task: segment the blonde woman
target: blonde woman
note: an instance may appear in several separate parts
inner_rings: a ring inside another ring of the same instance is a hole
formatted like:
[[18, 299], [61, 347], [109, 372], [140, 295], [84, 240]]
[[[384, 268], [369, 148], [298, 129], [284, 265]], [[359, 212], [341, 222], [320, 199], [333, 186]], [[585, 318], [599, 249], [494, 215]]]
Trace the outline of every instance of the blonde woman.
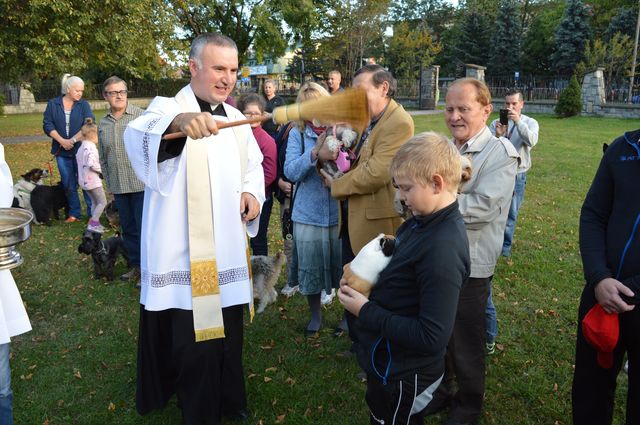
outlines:
[[[325, 129], [312, 122], [304, 121], [297, 124], [289, 133], [284, 170], [285, 176], [296, 185], [293, 204], [292, 219], [294, 223], [293, 235], [298, 258], [298, 276], [300, 293], [307, 296], [311, 315], [311, 319], [305, 331], [307, 337], [315, 335], [321, 327], [322, 318], [321, 305], [321, 293], [331, 293], [333, 289], [338, 288], [341, 272], [341, 249], [338, 232], [338, 202], [331, 197], [330, 190], [324, 184], [316, 169], [317, 160], [335, 159], [335, 155], [322, 147]], [[313, 82], [308, 82], [302, 85], [297, 97], [297, 103], [330, 95], [323, 87]]]

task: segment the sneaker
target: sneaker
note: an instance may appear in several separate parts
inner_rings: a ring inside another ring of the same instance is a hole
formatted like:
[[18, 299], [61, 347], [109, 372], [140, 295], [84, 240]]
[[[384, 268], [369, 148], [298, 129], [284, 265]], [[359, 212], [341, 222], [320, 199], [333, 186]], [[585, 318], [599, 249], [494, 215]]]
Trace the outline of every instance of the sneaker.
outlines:
[[486, 355], [491, 355], [495, 354], [496, 346], [496, 345], [495, 341], [491, 342], [487, 342], [486, 345]]
[[99, 233], [103, 233], [107, 230], [100, 224], [95, 225], [93, 224], [89, 224], [87, 228], [88, 228], [88, 230]]
[[286, 285], [282, 288], [282, 289], [280, 293], [288, 298], [292, 296], [296, 293], [299, 292], [299, 285], [292, 286]]
[[331, 293], [327, 294], [324, 290], [321, 294], [321, 304], [325, 306], [331, 304], [334, 298], [336, 293], [335, 288], [332, 288]]
[[120, 276], [120, 280], [125, 281], [139, 281], [140, 279], [140, 269], [137, 267], [133, 267], [130, 271]]

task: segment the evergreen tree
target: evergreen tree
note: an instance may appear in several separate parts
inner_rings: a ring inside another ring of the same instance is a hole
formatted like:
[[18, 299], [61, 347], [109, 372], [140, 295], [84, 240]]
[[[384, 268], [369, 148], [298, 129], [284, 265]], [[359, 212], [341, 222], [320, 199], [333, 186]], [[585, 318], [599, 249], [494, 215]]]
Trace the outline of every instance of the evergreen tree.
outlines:
[[624, 7], [619, 9], [616, 15], [614, 15], [607, 29], [607, 39], [612, 39], [615, 34], [618, 33], [629, 36], [631, 38], [635, 38], [635, 32], [637, 15], [636, 11]]
[[568, 87], [563, 90], [560, 94], [555, 109], [555, 113], [561, 117], [568, 117], [578, 115], [582, 110], [581, 88], [575, 75], [572, 75]]
[[454, 46], [453, 53], [455, 60], [466, 64], [470, 63], [478, 65], [486, 66], [491, 49], [490, 38], [491, 25], [488, 19], [483, 15], [476, 11], [472, 11], [464, 16], [462, 23], [460, 36]]
[[561, 74], [568, 74], [573, 73], [575, 67], [584, 57], [584, 49], [590, 38], [591, 31], [589, 23], [588, 10], [581, 0], [568, 0], [562, 19], [558, 27], [556, 28], [555, 37], [556, 50], [553, 57], [554, 66], [557, 72]]
[[518, 16], [518, 8], [515, 0], [501, 0], [499, 6], [495, 22], [491, 45], [491, 54], [488, 68], [492, 75], [513, 75], [514, 72], [520, 70], [520, 62], [522, 30]]

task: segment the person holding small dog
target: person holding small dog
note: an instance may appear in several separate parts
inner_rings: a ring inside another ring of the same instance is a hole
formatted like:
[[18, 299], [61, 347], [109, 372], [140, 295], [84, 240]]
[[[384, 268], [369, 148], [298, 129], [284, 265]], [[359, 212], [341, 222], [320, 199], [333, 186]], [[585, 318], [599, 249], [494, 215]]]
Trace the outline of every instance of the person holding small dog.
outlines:
[[[31, 330], [31, 325], [23, 302], [10, 270], [0, 270], [0, 425], [13, 425], [13, 393], [11, 389], [10, 346], [11, 337], [23, 334]], [[0, 143], [0, 207], [10, 207], [13, 201], [12, 176], [4, 157], [4, 147]]]
[[[184, 424], [218, 424], [223, 418], [245, 420], [249, 418], [242, 361], [244, 306], [249, 304], [252, 317], [254, 312], [247, 237], [254, 237], [258, 230], [264, 194], [263, 156], [248, 124], [219, 130], [217, 122], [243, 121], [245, 117], [241, 112], [224, 102], [235, 87], [238, 69], [238, 48], [233, 40], [219, 33], [204, 33], [194, 39], [189, 54], [190, 84], [181, 89], [173, 98], [156, 97], [142, 116], [131, 122], [124, 134], [125, 148], [138, 178], [146, 184], [141, 239], [141, 285], [136, 398], [136, 409], [142, 415], [165, 407], [172, 395], [176, 393]], [[165, 141], [163, 135], [180, 131], [187, 136]]]
[[128, 255], [130, 270], [120, 276], [120, 280], [132, 282], [139, 287], [140, 273], [140, 242], [144, 197], [144, 183], [137, 178], [125, 149], [123, 138], [124, 132], [128, 124], [143, 113], [142, 109], [128, 102], [128, 88], [126, 82], [117, 76], [111, 76], [103, 82], [103, 95], [109, 106], [107, 113], [100, 121], [98, 129], [99, 142], [98, 147], [101, 166], [107, 188], [113, 195], [119, 218], [123, 241]]
[[490, 285], [502, 244], [505, 225], [513, 191], [518, 160], [517, 151], [507, 139], [494, 137], [485, 123], [492, 111], [491, 94], [485, 83], [472, 77], [455, 80], [449, 87], [446, 97], [445, 121], [460, 155], [469, 156], [473, 170], [471, 179], [462, 185], [458, 198], [459, 209], [463, 217], [470, 245], [471, 261], [470, 277], [460, 293], [453, 333], [448, 345], [445, 375], [426, 414], [452, 407], [444, 425], [458, 425], [475, 423], [480, 416], [485, 395], [485, 364], [486, 336], [485, 313]]
[[100, 218], [106, 206], [106, 196], [101, 182], [102, 172], [97, 148], [98, 140], [97, 126], [91, 117], [87, 119], [81, 130], [82, 140], [81, 145], [76, 154], [78, 166], [78, 183], [83, 190], [86, 191], [91, 199], [93, 207], [92, 215], [88, 224], [88, 230], [100, 233], [104, 233], [105, 229], [100, 223]]
[[[272, 185], [277, 176], [277, 148], [274, 140], [262, 127], [260, 122], [256, 122], [251, 125], [253, 134], [258, 144], [263, 155], [262, 167], [264, 171], [265, 187], [265, 199], [260, 217], [259, 229], [257, 235], [249, 240], [253, 255], [268, 255], [268, 241], [267, 236], [272, 207], [273, 206]], [[255, 118], [263, 115], [265, 111], [265, 102], [263, 97], [254, 93], [250, 93], [240, 98], [238, 105], [238, 109], [248, 118]]]
[[[66, 74], [62, 83], [62, 95], [50, 100], [44, 112], [43, 121], [43, 131], [52, 139], [51, 152], [56, 158], [57, 165], [69, 204], [69, 215], [65, 222], [77, 222], [81, 215], [81, 206], [77, 191], [78, 185], [78, 174], [76, 154], [80, 146], [77, 142], [81, 139], [81, 128], [87, 118], [92, 118], [95, 122], [95, 117], [88, 102], [82, 98], [84, 90], [84, 81], [79, 77]], [[91, 216], [91, 200], [87, 192], [83, 191], [85, 201], [87, 209], [87, 216]]]
[[[321, 299], [322, 292], [326, 294], [338, 287], [341, 273], [341, 249], [338, 234], [338, 203], [331, 196], [330, 190], [323, 184], [323, 180], [316, 170], [317, 160], [335, 159], [335, 154], [325, 149], [320, 149], [325, 131], [325, 127], [319, 127], [311, 122], [300, 122], [290, 132], [287, 146], [284, 173], [296, 186], [295, 199], [292, 214], [294, 239], [297, 252], [298, 266], [299, 292], [307, 297], [311, 315], [311, 319], [307, 326], [305, 333], [307, 337], [315, 335], [321, 327], [322, 318]], [[330, 95], [318, 83], [308, 82], [302, 85], [297, 97], [298, 103]]]
[[422, 133], [412, 138], [401, 147], [391, 161], [390, 172], [401, 199], [414, 215], [397, 230], [394, 253], [389, 263], [381, 273], [368, 298], [348, 285], [344, 278], [337, 296], [345, 309], [357, 317], [349, 331], [356, 336], [354, 346], [358, 362], [367, 375], [366, 402], [370, 408], [370, 424], [423, 424], [424, 410], [430, 403], [434, 392], [444, 376], [446, 347], [454, 326], [459, 293], [470, 273], [469, 244], [456, 196], [461, 179], [460, 157], [456, 149], [444, 136], [434, 133]]

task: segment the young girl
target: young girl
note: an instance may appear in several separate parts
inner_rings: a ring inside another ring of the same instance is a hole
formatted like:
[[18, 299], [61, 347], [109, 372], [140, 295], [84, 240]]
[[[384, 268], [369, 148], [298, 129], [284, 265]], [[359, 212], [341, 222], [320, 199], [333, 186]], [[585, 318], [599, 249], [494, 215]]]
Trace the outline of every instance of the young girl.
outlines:
[[82, 143], [76, 154], [76, 158], [78, 165], [78, 182], [82, 189], [87, 192], [93, 204], [92, 215], [89, 221], [88, 230], [101, 233], [105, 231], [104, 227], [100, 223], [100, 217], [106, 205], [106, 197], [102, 185], [101, 179], [102, 175], [97, 148], [98, 141], [97, 126], [92, 118], [87, 118], [81, 129], [82, 139]]

